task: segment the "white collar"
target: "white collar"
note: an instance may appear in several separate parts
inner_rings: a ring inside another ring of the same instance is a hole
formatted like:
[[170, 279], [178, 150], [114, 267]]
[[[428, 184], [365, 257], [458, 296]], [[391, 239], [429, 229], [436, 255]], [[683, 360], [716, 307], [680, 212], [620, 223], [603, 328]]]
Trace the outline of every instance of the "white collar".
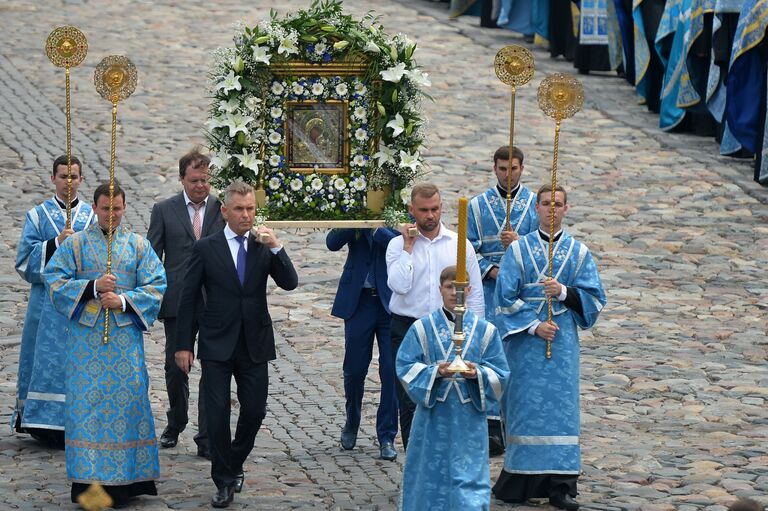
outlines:
[[[188, 195], [187, 195], [185, 190], [183, 190], [183, 195], [186, 207], [187, 206], [189, 206], [192, 202]], [[208, 195], [206, 198], [202, 201], [204, 205], [204, 207], [207, 206]]]

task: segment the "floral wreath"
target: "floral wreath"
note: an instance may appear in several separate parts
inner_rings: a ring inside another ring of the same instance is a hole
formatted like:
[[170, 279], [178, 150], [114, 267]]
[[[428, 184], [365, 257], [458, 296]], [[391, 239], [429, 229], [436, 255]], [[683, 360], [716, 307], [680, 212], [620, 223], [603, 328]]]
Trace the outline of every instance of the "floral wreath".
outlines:
[[[213, 153], [211, 168], [213, 184], [220, 189], [236, 179], [264, 188], [268, 199], [266, 215], [272, 220], [329, 219], [358, 219], [371, 217], [366, 200], [368, 190], [390, 189], [391, 193], [381, 214], [390, 224], [400, 221], [405, 213], [405, 204], [401, 197], [423, 171], [422, 159], [424, 119], [420, 108], [421, 88], [430, 85], [428, 76], [417, 68], [413, 56], [417, 46], [401, 33], [389, 38], [376, 18], [369, 14], [359, 21], [343, 13], [340, 0], [315, 0], [309, 8], [279, 19], [274, 11], [254, 27], [238, 26], [233, 47], [215, 50], [211, 79], [212, 102], [206, 127], [209, 146]], [[286, 166], [284, 125], [287, 102], [347, 102], [346, 141], [349, 148], [349, 172], [330, 174], [315, 169], [311, 173], [294, 171]], [[277, 76], [270, 66], [298, 62], [322, 64], [352, 62], [366, 64], [360, 76]]]

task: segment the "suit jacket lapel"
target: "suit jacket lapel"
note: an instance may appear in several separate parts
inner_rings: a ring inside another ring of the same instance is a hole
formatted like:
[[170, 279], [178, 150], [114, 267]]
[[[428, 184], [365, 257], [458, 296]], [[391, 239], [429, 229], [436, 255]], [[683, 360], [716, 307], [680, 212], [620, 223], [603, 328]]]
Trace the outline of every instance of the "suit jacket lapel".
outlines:
[[237, 286], [240, 286], [240, 283], [235, 264], [232, 257], [228, 241], [225, 236], [223, 229], [221, 232], [216, 234], [216, 238], [211, 244], [215, 252], [223, 264], [222, 268], [225, 268], [224, 273], [229, 274]]
[[195, 238], [187, 207], [184, 201], [183, 191], [174, 198], [173, 209], [179, 220], [180, 225], [184, 228], [190, 237], [194, 240]]
[[205, 210], [202, 229], [202, 237], [207, 236], [211, 227], [216, 219], [219, 215], [219, 211], [217, 211], [216, 204], [217, 200], [214, 196], [209, 194], [206, 205]]

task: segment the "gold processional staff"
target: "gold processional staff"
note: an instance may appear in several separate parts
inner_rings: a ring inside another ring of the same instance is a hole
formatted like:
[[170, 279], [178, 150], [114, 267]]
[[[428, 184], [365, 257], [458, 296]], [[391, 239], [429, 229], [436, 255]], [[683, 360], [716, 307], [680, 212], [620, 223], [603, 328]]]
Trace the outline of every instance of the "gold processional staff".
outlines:
[[[519, 45], [510, 45], [502, 48], [496, 55], [494, 63], [495, 71], [499, 80], [511, 87], [511, 105], [509, 139], [509, 160], [508, 164], [511, 168], [512, 160], [512, 149], [514, 142], [516, 87], [526, 84], [534, 77], [534, 58], [529, 50]], [[511, 172], [508, 168], [507, 177], [507, 187], [505, 228], [506, 232], [511, 230], [510, 220], [511, 208]]]
[[[541, 110], [556, 121], [551, 179], [550, 224], [548, 251], [548, 278], [553, 279], [553, 246], [554, 240], [555, 190], [557, 186], [557, 169], [561, 121], [571, 117], [581, 110], [584, 99], [583, 86], [574, 76], [562, 73], [556, 73], [545, 78], [538, 87], [538, 102]], [[552, 324], [552, 298], [547, 298], [548, 322]], [[551, 341], [547, 340], [546, 358], [551, 360]]]
[[463, 317], [466, 311], [465, 289], [469, 284], [466, 263], [467, 226], [468, 200], [466, 197], [459, 198], [458, 222], [458, 236], [457, 252], [456, 277], [454, 284], [456, 291], [455, 319], [454, 330], [452, 338], [455, 349], [455, 357], [451, 363], [445, 370], [452, 373], [460, 373], [470, 371], [462, 357], [462, 347], [465, 339], [465, 335], [463, 329]]
[[[115, 179], [117, 108], [118, 102], [126, 99], [135, 91], [137, 80], [137, 72], [135, 66], [127, 57], [119, 55], [111, 55], [103, 59], [98, 65], [94, 74], [94, 82], [97, 92], [106, 100], [111, 102], [112, 108], [111, 157], [109, 175], [109, 219], [107, 239], [107, 263], [106, 274], [111, 274], [113, 230], [113, 210]], [[109, 310], [105, 309], [103, 344], [107, 344], [109, 340]]]
[[65, 68], [65, 82], [66, 106], [65, 110], [66, 124], [67, 181], [66, 228], [71, 229], [72, 174], [71, 169], [70, 90], [70, 68], [79, 66], [86, 57], [88, 48], [87, 41], [84, 35], [79, 29], [69, 26], [55, 28], [49, 35], [46, 42], [46, 53], [50, 61], [56, 66]]

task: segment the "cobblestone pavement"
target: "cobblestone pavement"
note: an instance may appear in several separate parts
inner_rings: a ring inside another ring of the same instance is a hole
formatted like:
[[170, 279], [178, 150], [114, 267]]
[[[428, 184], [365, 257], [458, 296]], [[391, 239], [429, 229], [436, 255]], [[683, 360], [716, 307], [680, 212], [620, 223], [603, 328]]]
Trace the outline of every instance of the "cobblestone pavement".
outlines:
[[[583, 473], [580, 499], [586, 510], [722, 510], [737, 496], [751, 496], [768, 505], [768, 370], [766, 366], [766, 312], [768, 249], [768, 193], [750, 180], [749, 163], [717, 156], [712, 140], [659, 132], [657, 117], [644, 111], [626, 84], [614, 76], [584, 76], [585, 110], [563, 124], [559, 170], [570, 197], [569, 230], [587, 242], [598, 259], [610, 301], [595, 329], [583, 335], [582, 412]], [[139, 68], [137, 92], [119, 108], [118, 176], [128, 192], [128, 221], [137, 232], [145, 232], [152, 203], [177, 191], [175, 164], [180, 155], [199, 141], [207, 107], [204, 90], [209, 50], [230, 43], [233, 20], [252, 22], [268, 15], [269, 1], [242, 3], [205, 1], [5, 0], [0, 6], [0, 114], [0, 211], [4, 220], [0, 246], [0, 422], [7, 425], [13, 405], [19, 345], [27, 288], [12, 269], [24, 212], [49, 194], [48, 165], [64, 145], [63, 72], [50, 64], [43, 51], [44, 39], [53, 27], [68, 23], [83, 29], [91, 46], [84, 66], [73, 70], [74, 151], [85, 160], [85, 198], [108, 175], [110, 106], [98, 97], [91, 83], [94, 65], [107, 54], [127, 54]], [[344, 419], [341, 378], [343, 323], [328, 316], [344, 255], [325, 251], [322, 232], [281, 232], [302, 279], [298, 291], [276, 291], [269, 297], [279, 335], [279, 358], [272, 366], [269, 412], [247, 468], [245, 491], [237, 496], [233, 509], [392, 509], [397, 501], [401, 464], [379, 461], [373, 425], [375, 396], [369, 397], [358, 449], [342, 452], [336, 439]], [[445, 10], [423, 1], [355, 0], [346, 6], [358, 15], [375, 8], [391, 33], [400, 30], [419, 41], [419, 61], [432, 78], [434, 102], [423, 105], [430, 121], [428, 157], [433, 180], [445, 190], [447, 225], [455, 224], [455, 197], [479, 192], [491, 183], [490, 155], [507, 140], [509, 91], [493, 75], [493, 56], [502, 45], [522, 42], [507, 31], [479, 30], [476, 19], [446, 20]], [[0, 509], [71, 509], [62, 453], [43, 450], [29, 438], [6, 431], [0, 435]], [[206, 509], [212, 490], [208, 463], [194, 456], [191, 426], [176, 449], [161, 451], [160, 497], [140, 499], [135, 509]], [[526, 183], [534, 186], [546, 179], [555, 125], [538, 111], [535, 86], [546, 73], [572, 69], [534, 49], [537, 61], [534, 82], [518, 90], [516, 143], [526, 150]], [[159, 324], [146, 337], [152, 401], [158, 432], [164, 427], [163, 338]], [[305, 7], [306, 1], [290, 0], [279, 3], [280, 11]], [[491, 468], [494, 479], [501, 465], [498, 457]], [[513, 508], [496, 501], [493, 509]]]

